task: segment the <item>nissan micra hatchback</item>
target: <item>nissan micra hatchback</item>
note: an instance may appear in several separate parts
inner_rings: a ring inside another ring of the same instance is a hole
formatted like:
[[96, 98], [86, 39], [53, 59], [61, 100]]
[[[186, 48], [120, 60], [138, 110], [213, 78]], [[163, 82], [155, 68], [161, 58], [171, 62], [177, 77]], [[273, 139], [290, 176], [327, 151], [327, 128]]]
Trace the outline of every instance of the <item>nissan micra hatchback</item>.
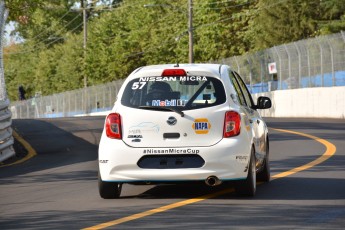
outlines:
[[208, 186], [214, 186], [233, 180], [237, 194], [253, 196], [256, 190], [256, 180], [270, 181], [269, 152], [269, 142], [267, 126], [260, 116], [257, 110], [271, 108], [271, 100], [266, 97], [259, 97], [255, 104], [241, 77], [228, 66], [217, 64], [172, 64], [141, 67], [132, 72], [122, 85], [111, 113], [106, 117], [104, 129], [99, 146], [99, 193], [102, 198], [119, 198], [123, 183], [143, 184], [158, 183], [167, 183], [204, 181]]

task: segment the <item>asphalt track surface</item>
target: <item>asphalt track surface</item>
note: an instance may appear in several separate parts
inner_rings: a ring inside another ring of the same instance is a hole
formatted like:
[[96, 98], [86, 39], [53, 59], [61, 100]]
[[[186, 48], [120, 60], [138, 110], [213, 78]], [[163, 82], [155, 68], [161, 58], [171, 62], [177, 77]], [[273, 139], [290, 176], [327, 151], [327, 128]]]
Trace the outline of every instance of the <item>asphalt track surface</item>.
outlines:
[[[87, 228], [100, 229], [104, 227], [108, 229], [258, 229], [345, 229], [345, 121], [328, 119], [265, 119], [270, 127], [270, 156], [273, 179], [270, 183], [258, 185], [255, 198], [237, 197], [229, 186], [207, 187], [203, 185], [162, 185], [158, 186], [148, 185], [142, 186], [124, 185], [120, 199], [110, 200], [101, 199], [98, 194], [97, 181], [97, 154], [98, 144], [103, 126], [104, 117], [85, 117], [81, 118], [47, 119], [43, 120], [13, 120], [13, 127], [29, 145], [36, 151], [37, 155], [22, 163], [0, 167], [0, 229], [78, 229]], [[287, 133], [287, 129], [298, 133]]]

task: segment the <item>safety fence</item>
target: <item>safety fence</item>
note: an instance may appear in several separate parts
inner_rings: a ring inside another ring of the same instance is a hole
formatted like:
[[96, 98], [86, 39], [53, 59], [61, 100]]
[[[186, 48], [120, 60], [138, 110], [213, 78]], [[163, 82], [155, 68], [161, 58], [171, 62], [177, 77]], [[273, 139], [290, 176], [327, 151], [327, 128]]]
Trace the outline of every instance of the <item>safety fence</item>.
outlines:
[[5, 24], [6, 19], [8, 15], [8, 11], [5, 9], [5, 5], [3, 1], [0, 1], [0, 162], [1, 162], [16, 154], [13, 147], [14, 140], [12, 134], [12, 127], [11, 129], [12, 122], [11, 117], [11, 113], [8, 108], [10, 103], [7, 97], [6, 88], [4, 77], [3, 58], [3, 40]]
[[[345, 86], [345, 31], [339, 33], [296, 42], [274, 47], [251, 54], [240, 56], [231, 57], [217, 62], [229, 65], [243, 77], [251, 92], [256, 93], [288, 89], [318, 87]], [[46, 118], [93, 114], [96, 113], [110, 110], [116, 98], [117, 93], [124, 80], [120, 80], [105, 84], [43, 97], [37, 97], [24, 101], [19, 101], [11, 104], [11, 110], [14, 118]]]
[[86, 115], [110, 110], [115, 101], [118, 92], [124, 80], [116, 81], [101, 85], [93, 86], [81, 89], [61, 93], [42, 97], [36, 97], [28, 100], [16, 102], [11, 105], [11, 109], [13, 118], [46, 118], [65, 117], [69, 117], [83, 114]]
[[273, 47], [253, 54], [232, 57], [222, 60], [221, 63], [227, 64], [233, 67], [244, 79], [252, 93], [256, 93], [287, 89], [318, 87], [345, 86], [345, 32], [341, 31], [340, 33], [309, 39]]

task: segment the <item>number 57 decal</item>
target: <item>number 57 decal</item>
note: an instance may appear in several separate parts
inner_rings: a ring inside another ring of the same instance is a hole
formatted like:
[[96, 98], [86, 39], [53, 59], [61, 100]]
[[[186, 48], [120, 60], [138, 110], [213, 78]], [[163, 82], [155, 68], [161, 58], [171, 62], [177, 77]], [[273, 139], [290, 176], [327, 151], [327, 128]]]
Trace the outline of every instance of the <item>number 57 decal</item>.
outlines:
[[145, 86], [146, 82], [134, 82], [132, 86], [133, 91], [134, 90], [139, 89], [141, 89]]

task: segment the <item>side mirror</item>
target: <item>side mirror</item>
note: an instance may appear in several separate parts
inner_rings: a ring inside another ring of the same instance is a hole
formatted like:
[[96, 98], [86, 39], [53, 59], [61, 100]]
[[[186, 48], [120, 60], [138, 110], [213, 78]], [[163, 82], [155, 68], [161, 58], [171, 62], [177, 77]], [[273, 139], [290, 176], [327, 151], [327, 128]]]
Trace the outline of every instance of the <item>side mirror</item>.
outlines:
[[267, 109], [271, 108], [272, 104], [270, 98], [262, 96], [260, 96], [257, 100], [256, 110], [257, 109]]

